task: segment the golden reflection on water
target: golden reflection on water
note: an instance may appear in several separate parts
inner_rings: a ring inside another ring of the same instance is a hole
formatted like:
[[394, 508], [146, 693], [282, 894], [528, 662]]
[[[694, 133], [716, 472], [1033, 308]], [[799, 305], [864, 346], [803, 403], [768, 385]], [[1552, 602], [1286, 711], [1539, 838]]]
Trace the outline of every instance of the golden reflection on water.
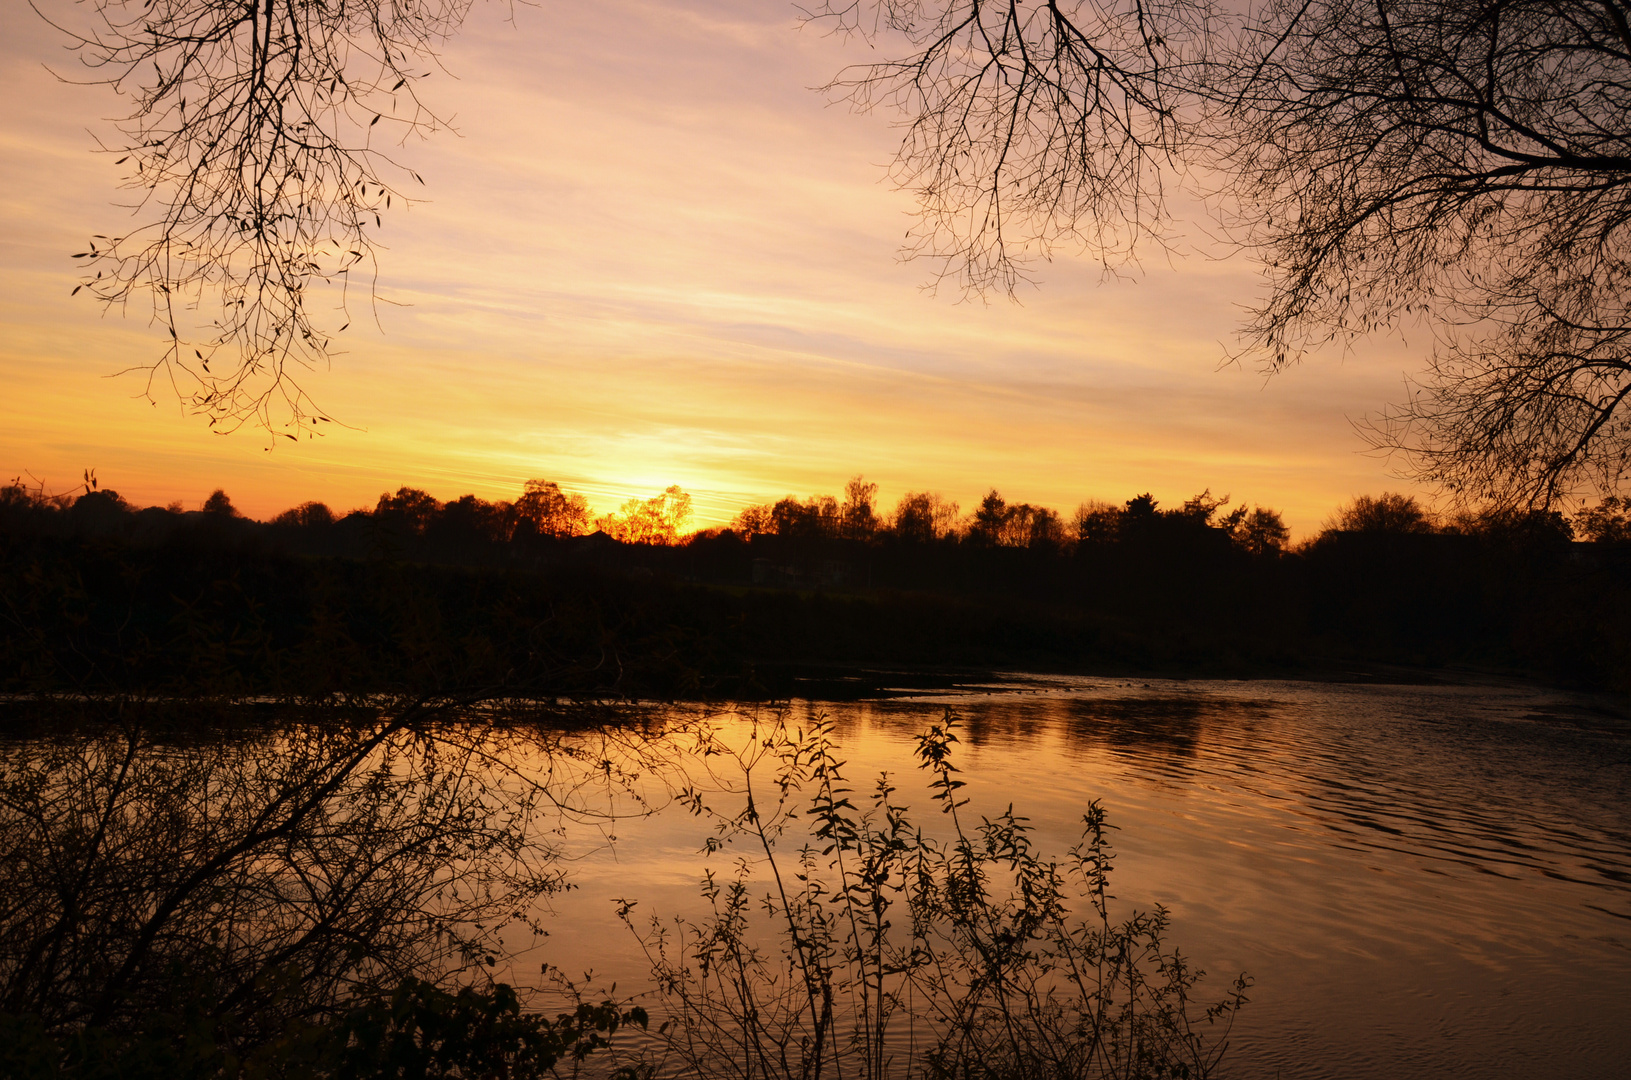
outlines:
[[[1257, 984], [1234, 1032], [1226, 1076], [1621, 1076], [1631, 1043], [1631, 728], [1589, 699], [1512, 686], [1410, 686], [1024, 679], [1009, 692], [838, 704], [794, 702], [790, 720], [829, 716], [857, 793], [887, 770], [927, 831], [938, 825], [913, 759], [914, 737], [952, 705], [960, 718], [957, 764], [974, 812], [992, 814], [1009, 805], [1032, 821], [1041, 850], [1066, 851], [1088, 801], [1099, 798], [1117, 829], [1113, 890], [1124, 907], [1166, 906], [1172, 913], [1171, 941], [1209, 972], [1215, 993], [1243, 969]], [[516, 961], [521, 982], [545, 959], [573, 975], [589, 968], [627, 992], [646, 976], [630, 932], [615, 919], [613, 897], [638, 900], [637, 913], [668, 917], [696, 910], [707, 824], [672, 807], [648, 818], [617, 823], [615, 845], [584, 843], [572, 873], [580, 888], [557, 901], [552, 937]], [[707, 717], [728, 739], [744, 737], [751, 713]], [[727, 849], [710, 860], [719, 868], [748, 853]]]

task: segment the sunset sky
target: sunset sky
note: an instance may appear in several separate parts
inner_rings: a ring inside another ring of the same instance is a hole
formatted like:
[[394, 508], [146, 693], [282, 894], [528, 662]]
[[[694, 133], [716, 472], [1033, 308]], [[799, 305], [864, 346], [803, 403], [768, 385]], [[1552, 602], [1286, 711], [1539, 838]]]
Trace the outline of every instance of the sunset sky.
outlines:
[[[878, 483], [886, 507], [907, 490], [936, 490], [970, 508], [993, 485], [1008, 498], [1069, 510], [1085, 497], [1121, 501], [1146, 489], [1169, 506], [1203, 489], [1278, 508], [1301, 536], [1354, 494], [1410, 489], [1364, 448], [1349, 424], [1402, 395], [1404, 375], [1421, 367], [1422, 343], [1387, 339], [1319, 357], [1273, 379], [1223, 361], [1258, 280], [1250, 263], [1206, 257], [1205, 220], [1181, 228], [1192, 254], [1170, 261], [1152, 250], [1138, 275], [1104, 283], [1099, 265], [1068, 252], [1037, 268], [1040, 288], [984, 304], [923, 290], [931, 268], [897, 256], [914, 202], [884, 177], [898, 135], [886, 114], [858, 115], [810, 90], [868, 51], [797, 27], [797, 11], [782, 0], [621, 0], [531, 7], [479, 4], [420, 93], [456, 126], [400, 154], [426, 179], [426, 201], [385, 217], [378, 316], [356, 307], [331, 369], [307, 380], [314, 398], [344, 425], [322, 439], [276, 445], [255, 429], [217, 437], [158, 386], [149, 404], [140, 375], [109, 376], [160, 355], [161, 335], [139, 312], [105, 314], [73, 288], [85, 236], [127, 229], [112, 158], [91, 152], [121, 104], [107, 88], [62, 85], [44, 67], [77, 75], [59, 37], [20, 0], [0, 0], [0, 222], [0, 470], [67, 491], [87, 468], [135, 504], [197, 503], [219, 486], [250, 516], [264, 517], [309, 498], [348, 510], [404, 483], [450, 497], [513, 498], [529, 476], [556, 480], [603, 511], [676, 482], [695, 496], [698, 526], [725, 523], [742, 505], [838, 490], [856, 472]], [[39, 0], [42, 11], [82, 12], [67, 0]]]

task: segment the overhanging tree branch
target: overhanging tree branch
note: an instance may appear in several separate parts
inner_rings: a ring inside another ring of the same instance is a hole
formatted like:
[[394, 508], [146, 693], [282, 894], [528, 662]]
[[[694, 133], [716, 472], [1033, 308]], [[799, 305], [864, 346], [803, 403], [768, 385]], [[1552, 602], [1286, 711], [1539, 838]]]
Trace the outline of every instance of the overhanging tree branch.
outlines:
[[[442, 125], [414, 90], [435, 60], [434, 49], [462, 23], [471, 0], [95, 0], [91, 29], [63, 30], [92, 76], [124, 96], [130, 109], [117, 125], [122, 141], [103, 148], [130, 167], [125, 186], [136, 193], [134, 229], [119, 237], [92, 237], [82, 287], [112, 309], [147, 306], [169, 340], [159, 360], [143, 366], [150, 396], [158, 380], [220, 432], [251, 422], [292, 439], [327, 419], [303, 387], [302, 377], [331, 356], [333, 320], [350, 325], [345, 310], [350, 276], [375, 270], [373, 235], [384, 211], [405, 198], [397, 185], [414, 174], [395, 162], [380, 142], [427, 134]], [[328, 318], [312, 310], [316, 297], [330, 298], [338, 313]]]

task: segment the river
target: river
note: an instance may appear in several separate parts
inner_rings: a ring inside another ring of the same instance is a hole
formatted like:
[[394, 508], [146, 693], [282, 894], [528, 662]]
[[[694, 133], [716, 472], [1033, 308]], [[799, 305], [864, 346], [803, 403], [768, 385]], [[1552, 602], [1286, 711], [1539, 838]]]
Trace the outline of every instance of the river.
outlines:
[[[954, 757], [974, 814], [1012, 808], [1030, 819], [1042, 849], [1067, 850], [1089, 800], [1099, 799], [1116, 829], [1112, 887], [1118, 911], [1163, 905], [1172, 913], [1168, 939], [1208, 973], [1200, 998], [1217, 998], [1240, 971], [1253, 978], [1249, 1001], [1234, 1024], [1220, 1076], [1249, 1078], [1624, 1077], [1631, 1057], [1631, 723], [1613, 701], [1511, 683], [1427, 684], [1114, 680], [1012, 676], [984, 686], [852, 703], [793, 702], [787, 719], [798, 725], [829, 717], [856, 790], [888, 770], [922, 821], [935, 816], [913, 758], [915, 736], [952, 707], [961, 725]], [[574, 975], [588, 969], [623, 993], [638, 992], [645, 972], [631, 932], [615, 918], [615, 899], [637, 899], [641, 916], [694, 911], [707, 823], [673, 808], [610, 826], [615, 842], [587, 846], [571, 871], [578, 888], [555, 901], [551, 937], [518, 957], [513, 971], [525, 983], [541, 958]], [[747, 712], [708, 716], [726, 735], [750, 722]], [[698, 722], [697, 709], [674, 708], [675, 717]]]

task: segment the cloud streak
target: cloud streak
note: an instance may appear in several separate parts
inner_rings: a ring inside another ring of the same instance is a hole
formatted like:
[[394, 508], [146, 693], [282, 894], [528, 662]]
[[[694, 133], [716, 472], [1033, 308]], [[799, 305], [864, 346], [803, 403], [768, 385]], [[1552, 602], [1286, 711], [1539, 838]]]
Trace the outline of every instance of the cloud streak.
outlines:
[[117, 107], [110, 94], [57, 84], [38, 65], [61, 59], [51, 35], [19, 0], [0, 0], [17, 33], [0, 46], [0, 91], [23, 105], [0, 118], [0, 199], [8, 234], [0, 243], [0, 377], [13, 389], [0, 409], [0, 463], [64, 481], [88, 466], [137, 501], [198, 500], [220, 484], [249, 512], [266, 515], [307, 497], [356, 506], [403, 482], [438, 493], [512, 497], [532, 475], [582, 489], [601, 510], [676, 482], [696, 493], [699, 523], [720, 523], [746, 503], [839, 488], [856, 471], [879, 481], [886, 502], [908, 489], [938, 489], [968, 505], [993, 484], [1011, 498], [1068, 507], [1084, 497], [1121, 499], [1147, 489], [1172, 503], [1205, 486], [1280, 508], [1305, 533], [1348, 495], [1389, 486], [1381, 462], [1361, 456], [1346, 423], [1394, 396], [1411, 352], [1386, 342], [1343, 364], [1319, 361], [1270, 381], [1218, 364], [1257, 281], [1248, 265], [1196, 257], [1152, 265], [1139, 280], [1102, 283], [1100, 268], [1062, 252], [1022, 304], [965, 302], [923, 291], [927, 268], [895, 257], [913, 205], [883, 179], [895, 136], [886, 117], [853, 115], [808, 90], [862, 54], [795, 25], [794, 9], [767, 4], [620, 2], [515, 8], [513, 25], [484, 8], [450, 47], [423, 92], [459, 129], [398, 153], [426, 178], [425, 201], [385, 220], [379, 306], [353, 295], [333, 371], [313, 373], [308, 388], [347, 428], [268, 453], [255, 433], [214, 439], [161, 395], [157, 409], [138, 399], [140, 381], [99, 377], [157, 355], [159, 339], [139, 315], [103, 318], [70, 291], [74, 244], [116, 220], [110, 171], [84, 131]]

